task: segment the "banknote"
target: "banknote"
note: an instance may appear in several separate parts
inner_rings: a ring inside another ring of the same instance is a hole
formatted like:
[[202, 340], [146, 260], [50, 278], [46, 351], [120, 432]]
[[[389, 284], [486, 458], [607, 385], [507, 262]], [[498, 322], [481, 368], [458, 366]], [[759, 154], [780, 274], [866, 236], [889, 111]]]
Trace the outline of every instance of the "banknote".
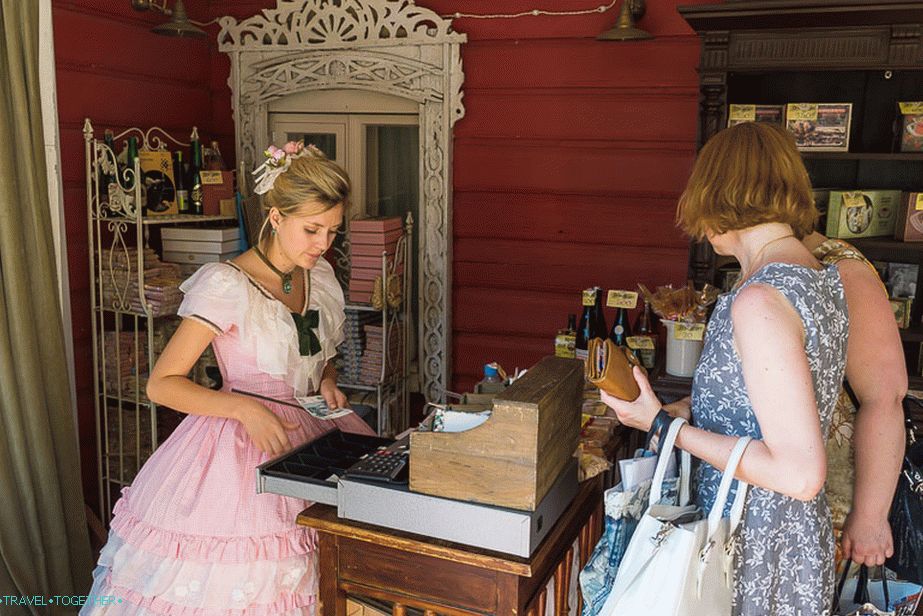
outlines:
[[309, 414], [320, 419], [327, 420], [338, 418], [353, 412], [350, 408], [340, 408], [332, 411], [327, 404], [323, 396], [319, 395], [314, 396], [296, 396], [295, 399]]

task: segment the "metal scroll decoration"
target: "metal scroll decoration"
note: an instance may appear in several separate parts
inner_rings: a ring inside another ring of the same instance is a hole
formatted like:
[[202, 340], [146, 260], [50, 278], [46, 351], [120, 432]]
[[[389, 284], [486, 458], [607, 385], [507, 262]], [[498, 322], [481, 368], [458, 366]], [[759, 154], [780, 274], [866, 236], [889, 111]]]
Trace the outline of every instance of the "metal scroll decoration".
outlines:
[[[276, 7], [240, 21], [228, 16], [219, 18], [218, 49], [230, 55], [232, 100], [236, 124], [237, 158], [245, 169], [253, 168], [261, 147], [269, 141], [268, 106], [271, 101], [299, 92], [338, 89], [355, 89], [386, 93], [419, 103], [422, 173], [420, 180], [420, 251], [418, 262], [421, 275], [419, 356], [423, 393], [431, 402], [444, 400], [451, 368], [451, 157], [452, 127], [464, 114], [461, 89], [464, 78], [459, 47], [467, 37], [452, 30], [450, 21], [429, 10], [415, 5], [411, 0], [277, 0]], [[342, 246], [338, 258], [348, 256], [348, 245]]]

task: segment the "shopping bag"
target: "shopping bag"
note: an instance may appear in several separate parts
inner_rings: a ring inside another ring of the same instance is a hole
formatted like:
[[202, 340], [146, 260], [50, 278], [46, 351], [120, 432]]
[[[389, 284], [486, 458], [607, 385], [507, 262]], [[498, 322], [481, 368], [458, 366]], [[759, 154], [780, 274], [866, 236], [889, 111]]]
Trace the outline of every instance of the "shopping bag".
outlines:
[[[626, 489], [626, 478], [616, 486], [606, 491], [604, 498], [605, 515], [603, 532], [584, 568], [580, 571], [579, 579], [583, 601], [582, 616], [596, 616], [610, 592], [619, 566], [629, 541], [648, 504], [654, 469], [645, 477], [641, 474], [649, 456], [639, 449], [631, 460], [636, 462], [631, 482]], [[687, 504], [690, 498], [691, 458], [688, 453], [682, 452], [683, 466], [680, 476], [676, 476], [675, 464], [668, 460], [666, 476], [662, 485], [660, 502], [673, 504], [680, 503]]]
[[843, 616], [911, 616], [915, 614], [921, 593], [921, 586], [915, 583], [897, 580], [889, 580], [886, 571], [883, 567], [879, 579], [870, 579], [869, 569], [864, 565], [859, 566], [855, 575], [850, 575], [852, 562], [847, 559], [836, 589], [834, 613]]
[[[923, 440], [916, 441], [912, 425], [908, 418], [908, 442], [889, 518], [894, 540], [894, 553], [886, 562], [887, 567], [896, 572], [899, 577], [923, 585]], [[906, 396], [904, 401], [905, 407], [909, 404], [921, 404], [917, 399]]]
[[[632, 537], [616, 576], [612, 591], [599, 612], [599, 616], [620, 616], [638, 614], [649, 616], [730, 616], [733, 597], [733, 560], [735, 533], [743, 514], [748, 485], [740, 480], [729, 520], [722, 517], [737, 467], [750, 438], [745, 437], [738, 440], [730, 457], [713, 506], [707, 517], [694, 505], [658, 505], [667, 459], [663, 456], [658, 464], [652, 484], [648, 507]], [[672, 421], [661, 448], [662, 453], [673, 452], [677, 433], [685, 421], [679, 417]]]

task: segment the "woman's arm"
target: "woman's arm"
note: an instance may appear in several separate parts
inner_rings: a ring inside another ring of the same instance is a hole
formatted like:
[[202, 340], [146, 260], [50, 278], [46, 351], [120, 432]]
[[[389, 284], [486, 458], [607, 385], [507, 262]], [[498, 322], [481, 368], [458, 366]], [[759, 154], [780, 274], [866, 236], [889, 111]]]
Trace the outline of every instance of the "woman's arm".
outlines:
[[[748, 446], [736, 476], [751, 484], [778, 492], [801, 500], [810, 500], [819, 492], [824, 483], [826, 467], [824, 448], [810, 371], [803, 347], [803, 325], [795, 310], [779, 292], [765, 285], [752, 284], [739, 293], [732, 307], [735, 345], [743, 367], [743, 378], [764, 438]], [[719, 469], [724, 469], [737, 438], [714, 433], [686, 425], [679, 433], [677, 445]], [[647, 431], [660, 405], [644, 374], [636, 369], [635, 376], [643, 390], [636, 402], [628, 403], [603, 394], [603, 400], [615, 409], [620, 421]]]
[[215, 333], [208, 327], [193, 319], [183, 319], [154, 366], [147, 384], [146, 392], [151, 401], [191, 415], [205, 415], [235, 419], [241, 422], [259, 448], [268, 453], [278, 455], [291, 448], [285, 430], [295, 429], [298, 425], [279, 420], [272, 412], [249, 396], [212, 390], [191, 381], [187, 376], [205, 349], [215, 337]]
[[853, 260], [845, 260], [838, 264], [846, 293], [850, 324], [846, 371], [848, 380], [859, 402], [854, 428], [855, 462], [856, 467], [853, 506], [844, 526], [842, 544], [844, 555], [859, 563], [878, 566], [893, 553], [893, 543], [888, 516], [904, 453], [903, 413], [901, 401], [907, 391], [907, 378], [902, 346], [892, 311], [877, 275], [866, 264]]

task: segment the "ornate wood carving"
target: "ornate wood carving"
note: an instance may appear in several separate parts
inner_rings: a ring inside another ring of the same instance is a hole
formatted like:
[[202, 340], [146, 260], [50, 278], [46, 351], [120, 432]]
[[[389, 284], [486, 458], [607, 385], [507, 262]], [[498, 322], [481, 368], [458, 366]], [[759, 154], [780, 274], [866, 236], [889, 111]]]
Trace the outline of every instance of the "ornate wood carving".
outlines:
[[464, 116], [461, 87], [464, 79], [459, 47], [467, 37], [451, 30], [451, 23], [430, 10], [415, 6], [411, 0], [277, 0], [276, 7], [239, 22], [232, 17], [219, 18], [218, 48], [231, 56], [230, 84], [237, 132], [237, 157], [246, 169], [253, 169], [258, 153], [268, 141], [268, 102], [304, 90], [355, 89], [382, 92], [419, 102], [421, 163], [420, 244], [419, 270], [421, 274], [419, 356], [423, 392], [428, 400], [443, 401], [451, 369], [451, 178], [452, 126]]

